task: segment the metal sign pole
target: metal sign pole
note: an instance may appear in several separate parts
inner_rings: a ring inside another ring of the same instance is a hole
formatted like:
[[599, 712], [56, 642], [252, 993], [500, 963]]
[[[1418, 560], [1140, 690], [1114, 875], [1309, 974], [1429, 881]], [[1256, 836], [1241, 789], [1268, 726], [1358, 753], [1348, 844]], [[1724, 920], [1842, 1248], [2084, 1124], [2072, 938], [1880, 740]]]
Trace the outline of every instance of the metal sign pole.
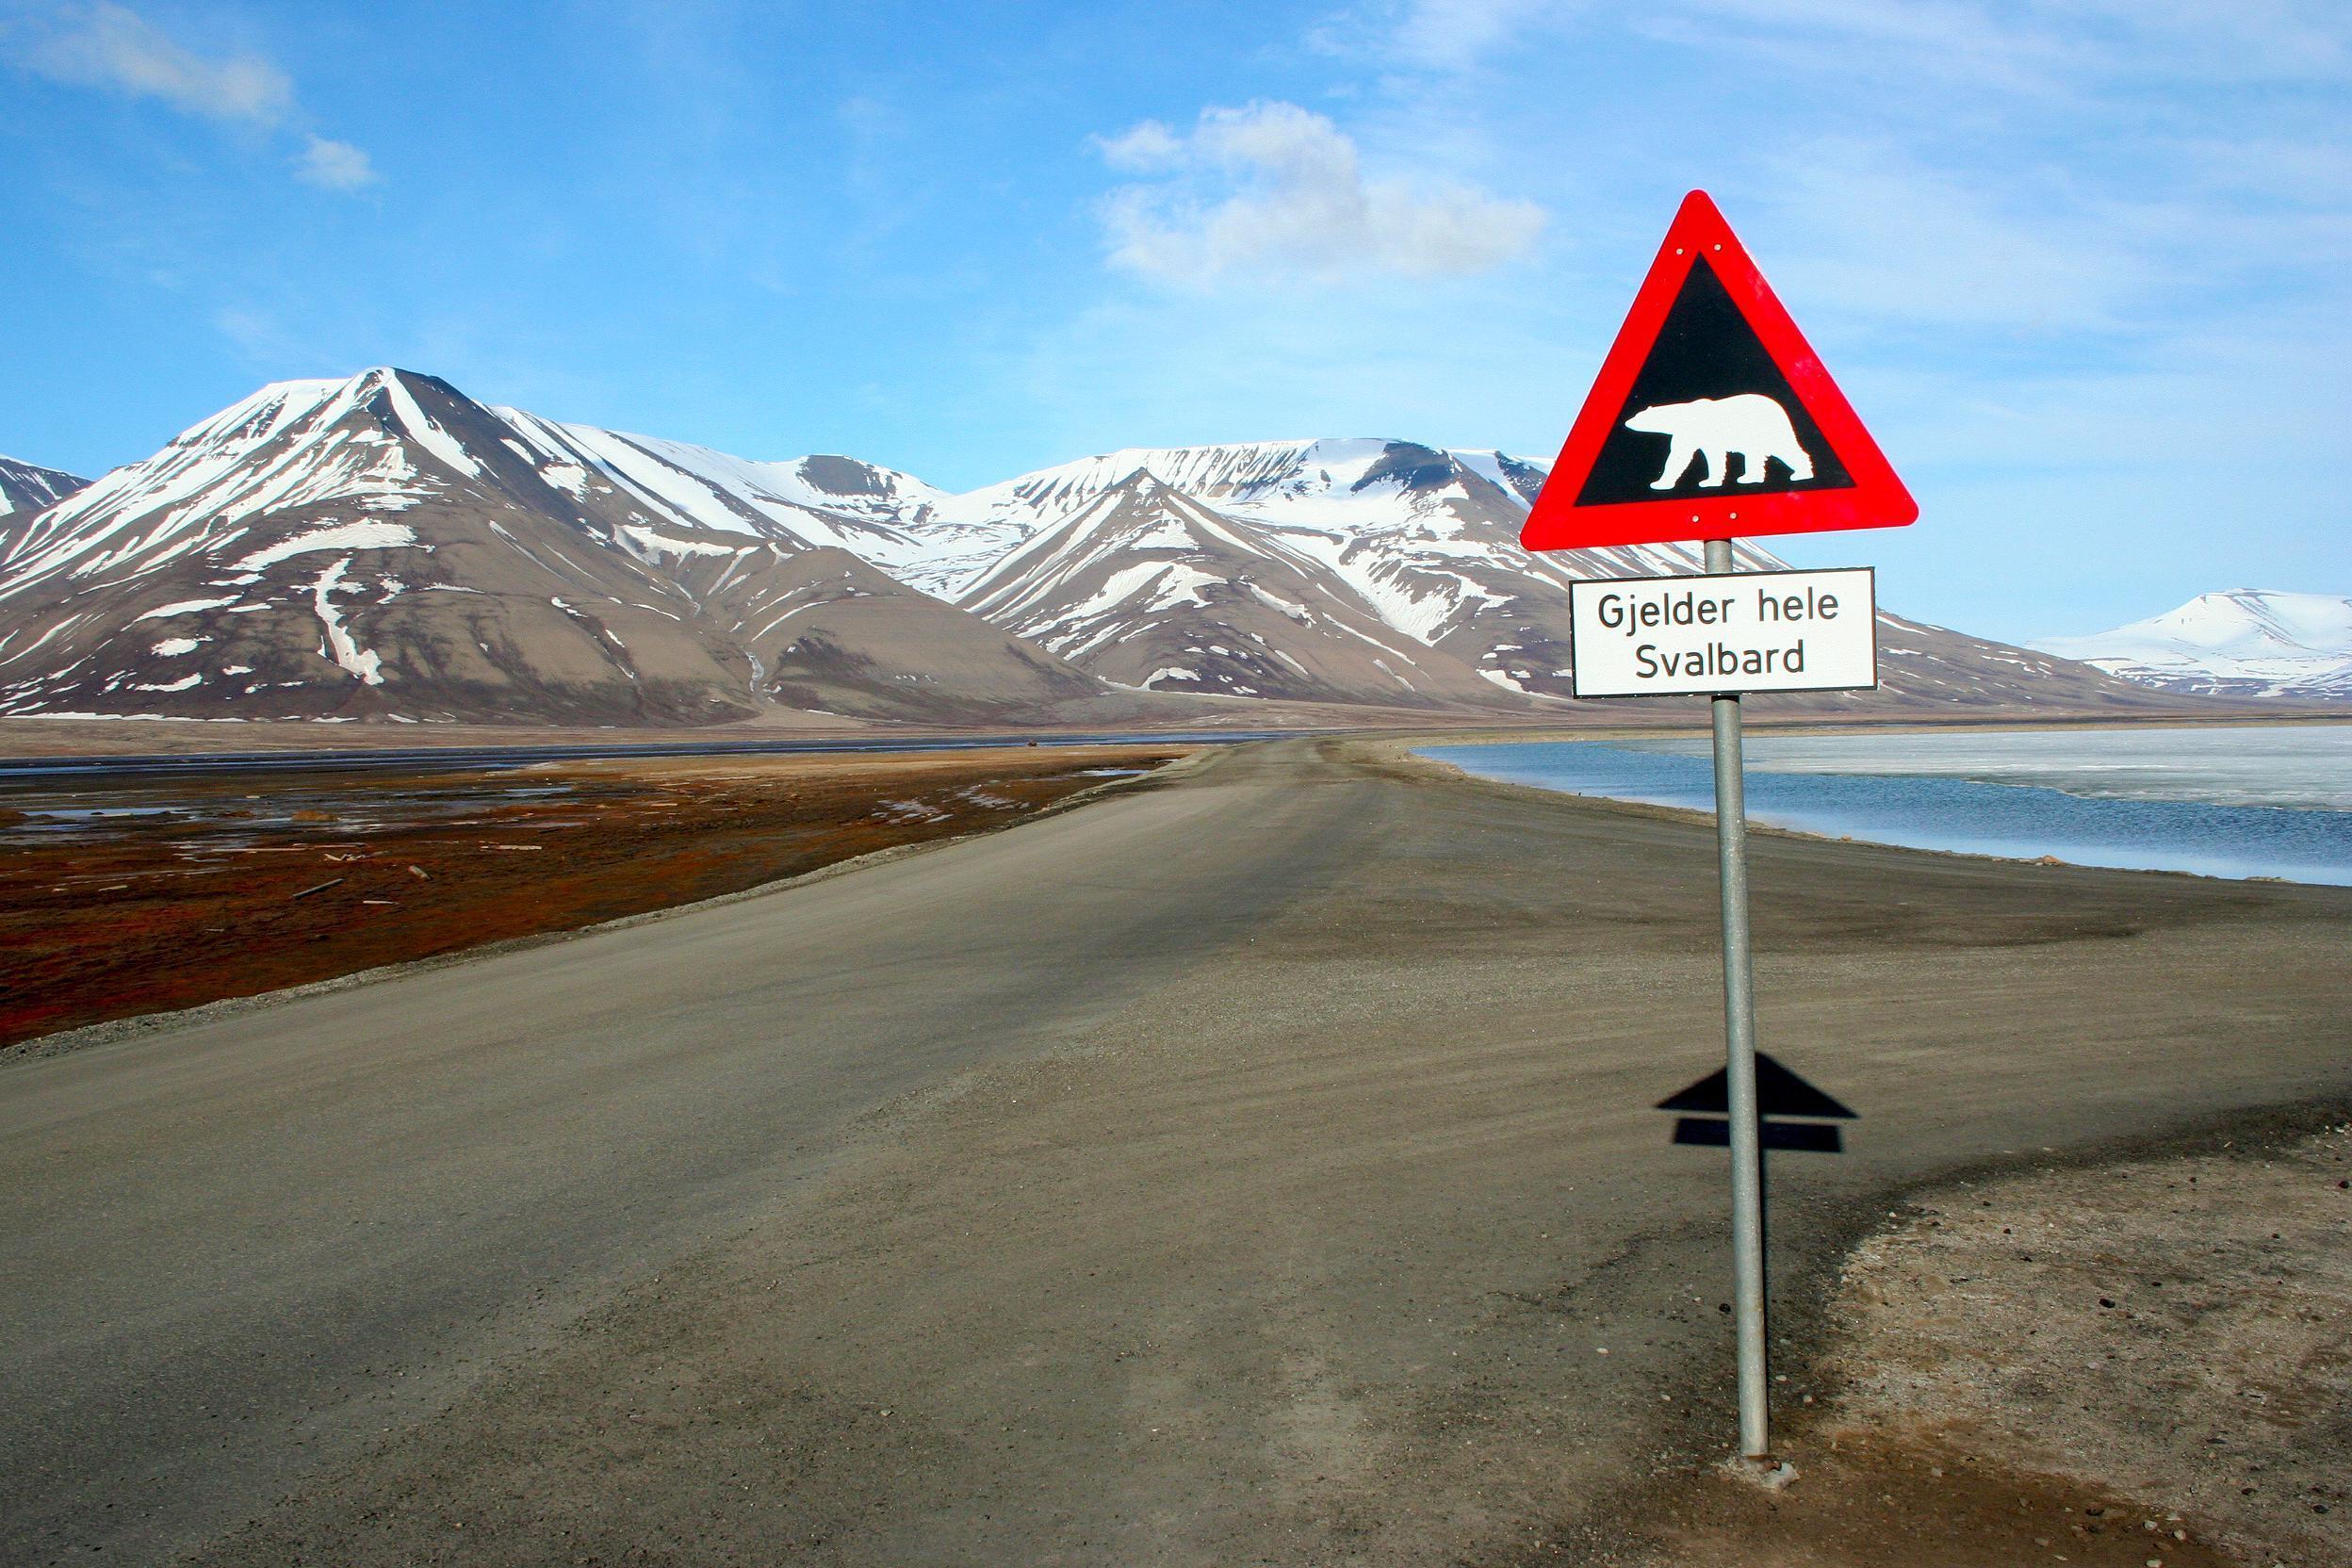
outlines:
[[[1730, 1152], [1733, 1205], [1734, 1300], [1741, 1456], [1757, 1459], [1770, 1453], [1760, 1125], [1756, 1102], [1755, 1025], [1748, 899], [1740, 697], [1731, 693], [1712, 697], [1713, 758], [1723, 928]], [[1706, 541], [1706, 571], [1714, 576], [1736, 571], [1731, 540]]]

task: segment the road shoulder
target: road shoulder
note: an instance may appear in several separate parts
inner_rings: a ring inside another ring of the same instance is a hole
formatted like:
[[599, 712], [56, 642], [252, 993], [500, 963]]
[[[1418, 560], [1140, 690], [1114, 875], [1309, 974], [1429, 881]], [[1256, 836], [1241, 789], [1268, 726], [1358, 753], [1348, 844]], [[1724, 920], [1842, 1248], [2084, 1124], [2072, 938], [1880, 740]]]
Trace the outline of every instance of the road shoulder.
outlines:
[[1792, 1364], [1779, 1448], [1799, 1472], [1794, 1485], [1773, 1494], [1686, 1458], [1676, 1478], [1615, 1503], [1616, 1524], [1597, 1533], [1656, 1567], [1703, 1560], [1842, 1568], [1897, 1560], [1932, 1568], [2005, 1561], [2180, 1568], [2352, 1561], [2352, 1128], [2339, 1107], [2315, 1135], [2311, 1111], [2239, 1122], [2186, 1153], [2128, 1155], [1946, 1180], [1914, 1192], [1846, 1256], [1815, 1354]]

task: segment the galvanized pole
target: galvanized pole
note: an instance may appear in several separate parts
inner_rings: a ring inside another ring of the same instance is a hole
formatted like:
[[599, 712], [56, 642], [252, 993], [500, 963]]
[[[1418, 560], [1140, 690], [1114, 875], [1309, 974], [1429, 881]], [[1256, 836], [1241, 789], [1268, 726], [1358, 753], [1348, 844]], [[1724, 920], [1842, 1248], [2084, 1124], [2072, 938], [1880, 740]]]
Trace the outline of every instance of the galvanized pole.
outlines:
[[[1759, 1459], [1770, 1450], [1760, 1129], [1756, 1086], [1754, 1006], [1748, 899], [1740, 698], [1733, 693], [1712, 698], [1713, 758], [1722, 910], [1733, 1211], [1734, 1302], [1741, 1456]], [[1706, 570], [1713, 576], [1736, 571], [1730, 540], [1706, 541]]]

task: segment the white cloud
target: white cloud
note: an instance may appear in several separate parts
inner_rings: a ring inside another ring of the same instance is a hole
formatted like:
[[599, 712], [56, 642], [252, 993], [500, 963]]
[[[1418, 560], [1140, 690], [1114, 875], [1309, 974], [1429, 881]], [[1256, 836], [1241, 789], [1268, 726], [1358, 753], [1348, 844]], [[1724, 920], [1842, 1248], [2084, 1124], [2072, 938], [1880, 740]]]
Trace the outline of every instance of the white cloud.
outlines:
[[2243, 82], [2341, 78], [2352, 66], [2352, 23], [2340, 0], [2038, 0], [2029, 6], [1992, 0], [1669, 0], [1611, 11], [1579, 0], [1371, 0], [1340, 12], [1311, 31], [1308, 41], [1340, 55], [1372, 52], [1396, 64], [1440, 71], [1469, 70], [1533, 34], [1583, 26], [1593, 36], [1613, 25], [1672, 42], [1732, 49], [1776, 71], [1806, 70], [1836, 76], [1856, 72], [1967, 80], [1980, 89], [2066, 98], [2105, 80]]
[[1164, 174], [1156, 183], [1125, 186], [1112, 193], [1102, 209], [1114, 266], [1162, 281], [1200, 284], [1229, 276], [1295, 276], [1324, 280], [1383, 274], [1423, 278], [1479, 274], [1528, 253], [1544, 222], [1544, 213], [1530, 202], [1500, 198], [1458, 183], [1365, 177], [1356, 143], [1327, 119], [1290, 103], [1259, 102], [1238, 108], [1208, 107], [1189, 135], [1149, 121], [1097, 144], [1107, 164], [1125, 172]]
[[1100, 139], [1097, 145], [1106, 163], [1121, 172], [1154, 172], [1176, 167], [1184, 160], [1185, 144], [1162, 122], [1146, 120], [1117, 138]]
[[1562, 31], [1584, 18], [1590, 0], [1354, 0], [1311, 25], [1303, 41], [1311, 50], [1339, 58], [1367, 60], [1403, 69], [1443, 73], [1471, 73], [1527, 35]]
[[376, 182], [378, 178], [368, 153], [352, 144], [311, 135], [306, 149], [296, 164], [296, 177], [305, 183], [333, 190], [352, 190]]
[[216, 119], [275, 125], [284, 119], [293, 104], [292, 85], [286, 74], [267, 59], [253, 56], [210, 59], [190, 52], [128, 8], [102, 0], [96, 4], [62, 10], [24, 54], [24, 63], [43, 75], [78, 85], [106, 87], [136, 96], [155, 98], [179, 110]]
[[2233, 81], [2323, 77], [2342, 74], [2352, 36], [2340, 5], [2304, 0], [2050, 0], [2025, 8], [1964, 0], [1890, 7], [1865, 0], [1683, 0], [1687, 11], [1812, 43], [1843, 42], [1880, 48], [1903, 69], [1990, 73], [1996, 79], [2040, 80], [2058, 90], [2076, 90], [2103, 79]]
[[1446, 69], [1464, 69], [1532, 23], [1575, 9], [1555, 0], [1415, 0], [1397, 23], [1392, 46], [1395, 54], [1405, 60]]
[[1885, 325], [2107, 332], [2145, 315], [2175, 263], [2165, 253], [2164, 213], [2152, 204], [2086, 198], [2064, 172], [2019, 167], [1996, 185], [1968, 178], [1885, 143], [1824, 138], [1788, 147], [1763, 160], [1786, 258], [1772, 270], [1789, 294], [1821, 302], [1838, 315]]
[[[61, 7], [7, 34], [17, 65], [60, 83], [104, 89], [161, 103], [175, 110], [225, 123], [294, 131], [302, 120], [290, 76], [271, 60], [254, 54], [210, 57], [191, 51], [133, 10], [108, 0]], [[350, 191], [377, 182], [368, 155], [357, 146], [302, 131], [303, 147], [293, 162], [296, 179], [328, 189]]]

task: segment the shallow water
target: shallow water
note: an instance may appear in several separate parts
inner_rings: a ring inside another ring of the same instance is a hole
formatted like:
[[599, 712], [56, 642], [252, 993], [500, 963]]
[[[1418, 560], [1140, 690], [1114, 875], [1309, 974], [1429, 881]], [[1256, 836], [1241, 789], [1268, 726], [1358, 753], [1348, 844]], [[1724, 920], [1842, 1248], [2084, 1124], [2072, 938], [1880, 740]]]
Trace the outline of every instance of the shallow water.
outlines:
[[[2352, 726], [2225, 728], [1756, 737], [1748, 742], [1746, 788], [1751, 820], [1811, 833], [1928, 849], [2034, 859], [2048, 856], [2081, 864], [2352, 886]], [[1579, 793], [1704, 810], [1714, 807], [1708, 742], [1692, 738], [1613, 743], [1538, 743], [1422, 748], [1422, 754], [1486, 777]]]
[[[2123, 729], [1748, 737], [1745, 749], [1750, 769], [1780, 772], [1954, 776], [1988, 783], [2038, 785], [2079, 795], [2352, 810], [2352, 725], [2201, 728], [2141, 727]], [[1707, 740], [1625, 742], [1628, 748], [1707, 757]]]
[[0, 846], [71, 841], [101, 844], [161, 827], [185, 831], [191, 846], [215, 847], [246, 843], [297, 826], [317, 839], [363, 836], [396, 826], [432, 823], [462, 827], [482, 820], [483, 809], [519, 803], [540, 804], [578, 792], [571, 784], [487, 787], [472, 779], [401, 788], [355, 787], [347, 780], [330, 779], [312, 784], [276, 783], [266, 795], [188, 790], [174, 781], [129, 785], [108, 792], [119, 798], [104, 806], [87, 805], [88, 790], [0, 787]]

